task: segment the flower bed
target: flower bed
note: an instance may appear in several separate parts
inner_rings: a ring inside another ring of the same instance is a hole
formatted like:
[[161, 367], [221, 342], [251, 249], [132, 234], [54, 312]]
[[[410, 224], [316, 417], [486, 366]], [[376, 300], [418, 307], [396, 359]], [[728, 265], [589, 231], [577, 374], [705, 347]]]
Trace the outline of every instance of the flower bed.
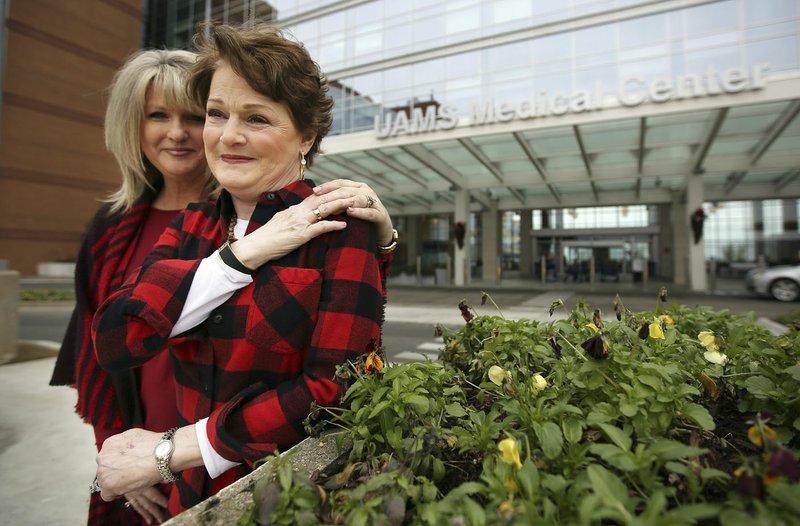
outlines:
[[[580, 302], [564, 318], [545, 323], [507, 320], [501, 315], [475, 317], [468, 303], [459, 304], [466, 326], [455, 332], [439, 326], [444, 343], [440, 361], [384, 366], [379, 354], [340, 370], [338, 378], [348, 386], [341, 409], [317, 408], [307, 422], [311, 434], [333, 424], [345, 452], [337, 462], [311, 474], [294, 470], [286, 457], [272, 457], [253, 494], [253, 502], [238, 524], [460, 524], [799, 524], [800, 490], [797, 450], [800, 445], [800, 338], [795, 330], [777, 338], [745, 316], [675, 305], [663, 308], [667, 291], [661, 291], [652, 312], [632, 313], [616, 298], [616, 320], [604, 321], [601, 313]], [[560, 301], [552, 305], [550, 314], [565, 308]]]

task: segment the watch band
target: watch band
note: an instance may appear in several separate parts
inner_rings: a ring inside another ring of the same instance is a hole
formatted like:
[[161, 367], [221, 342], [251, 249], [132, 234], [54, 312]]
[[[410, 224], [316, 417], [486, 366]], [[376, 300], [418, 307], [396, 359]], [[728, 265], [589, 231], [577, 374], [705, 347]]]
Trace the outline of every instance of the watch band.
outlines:
[[379, 253], [383, 254], [387, 254], [392, 252], [396, 249], [399, 237], [396, 229], [393, 228], [391, 241], [389, 245], [383, 246], [378, 246]]
[[240, 272], [253, 276], [256, 272], [247, 267], [236, 257], [231, 248], [229, 241], [226, 241], [218, 250], [218, 251], [223, 262], [228, 266]]
[[[171, 443], [171, 447], [169, 453], [164, 456], [160, 456], [156, 455], [156, 466], [163, 480], [167, 482], [173, 482], [177, 480], [177, 478], [170, 468], [169, 465], [174, 449], [173, 438], [178, 428], [174, 427], [166, 431], [159, 442], [159, 444], [166, 441]], [[158, 444], [155, 448], [158, 449]]]

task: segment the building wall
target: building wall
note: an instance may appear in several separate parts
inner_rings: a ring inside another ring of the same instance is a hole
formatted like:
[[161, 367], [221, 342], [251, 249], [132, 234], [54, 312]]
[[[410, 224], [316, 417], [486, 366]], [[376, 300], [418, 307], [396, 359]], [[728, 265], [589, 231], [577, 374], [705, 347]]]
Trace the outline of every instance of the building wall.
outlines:
[[105, 107], [105, 90], [125, 58], [139, 47], [141, 27], [141, 0], [10, 0], [6, 31], [5, 66], [0, 120], [0, 259], [8, 260], [10, 269], [33, 275], [39, 262], [74, 260], [85, 227], [99, 205], [98, 200], [118, 185], [119, 173], [113, 158], [105, 149], [103, 139], [103, 118]]

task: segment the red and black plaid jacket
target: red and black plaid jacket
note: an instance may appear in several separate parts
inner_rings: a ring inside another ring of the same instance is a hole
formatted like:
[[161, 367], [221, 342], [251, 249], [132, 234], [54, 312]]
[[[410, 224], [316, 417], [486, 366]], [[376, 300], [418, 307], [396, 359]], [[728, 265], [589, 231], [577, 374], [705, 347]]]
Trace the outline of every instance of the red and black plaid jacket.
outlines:
[[[379, 341], [385, 293], [373, 225], [344, 215], [334, 218], [349, 222], [346, 229], [319, 236], [291, 253], [260, 268], [251, 284], [237, 291], [228, 301], [214, 310], [203, 324], [170, 340], [169, 335], [179, 317], [198, 265], [224, 242], [232, 209], [231, 197], [225, 191], [216, 204], [192, 204], [162, 236], [133, 284], [127, 284], [100, 307], [91, 328], [100, 365], [114, 371], [136, 366], [168, 346], [172, 354], [176, 378], [180, 425], [187, 425], [209, 416], [207, 431], [212, 447], [226, 459], [251, 464], [276, 450], [284, 450], [305, 438], [303, 423], [313, 402], [323, 406], [337, 405], [341, 392], [334, 378], [336, 367], [373, 349]], [[173, 515], [203, 500], [250, 470], [242, 465], [211, 481], [203, 467], [183, 471], [171, 498], [170, 511]], [[314, 183], [300, 180], [279, 191], [263, 194], [249, 222], [248, 233], [269, 221], [276, 212], [298, 203], [311, 194]]]
[[[49, 385], [69, 385], [77, 390], [76, 412], [88, 423], [99, 429], [114, 429], [119, 431], [143, 424], [143, 418], [138, 380], [131, 369], [110, 374], [98, 365], [90, 333], [91, 322], [96, 309], [115, 290], [122, 285], [125, 274], [136, 247], [136, 242], [150, 210], [155, 193], [147, 191], [128, 211], [111, 214], [109, 204], [100, 207], [87, 228], [77, 257], [75, 277], [76, 303], [59, 352]], [[98, 493], [93, 493], [89, 502], [88, 524], [94, 526], [104, 524], [140, 524], [139, 516], [123, 506], [123, 500], [104, 502]]]
[[117, 428], [122, 429], [143, 424], [137, 389], [138, 383], [129, 371], [111, 375], [100, 367], [96, 358], [90, 334], [91, 322], [96, 310], [122, 283], [139, 235], [151, 206], [154, 194], [148, 192], [126, 212], [109, 214], [110, 205], [106, 204], [99, 209], [90, 223], [84, 236], [77, 259], [75, 277], [76, 305], [66, 331], [49, 385], [71, 385], [79, 391], [75, 410], [86, 422], [101, 428]]

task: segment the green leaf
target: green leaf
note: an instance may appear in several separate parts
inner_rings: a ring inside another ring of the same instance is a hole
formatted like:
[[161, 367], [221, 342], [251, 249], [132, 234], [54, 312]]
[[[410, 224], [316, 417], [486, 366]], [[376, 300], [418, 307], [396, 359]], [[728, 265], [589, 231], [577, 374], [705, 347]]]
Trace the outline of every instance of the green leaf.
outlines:
[[430, 404], [429, 399], [417, 394], [408, 394], [404, 399], [404, 401], [419, 408], [421, 410], [426, 412], [429, 410]]
[[560, 429], [554, 422], [547, 422], [543, 424], [534, 423], [534, 430], [541, 445], [544, 455], [550, 459], [554, 459], [560, 456], [563, 446], [563, 437]]
[[652, 494], [648, 500], [647, 508], [640, 517], [652, 521], [656, 520], [663, 512], [666, 508], [667, 504], [667, 499], [664, 491], [657, 491]]
[[619, 412], [610, 404], [606, 402], [602, 402], [595, 405], [592, 410], [587, 416], [586, 422], [590, 425], [594, 425], [599, 423], [603, 423], [615, 420], [619, 416]]
[[517, 477], [523, 495], [527, 498], [534, 498], [539, 492], [540, 478], [538, 470], [530, 460], [526, 460], [518, 472]]
[[468, 520], [468, 524], [478, 526], [483, 526], [486, 522], [486, 518], [484, 509], [480, 505], [470, 498], [466, 498], [462, 503], [462, 508]]
[[433, 477], [432, 477], [435, 482], [442, 480], [446, 474], [446, 470], [443, 462], [438, 458], [433, 457], [433, 462]]
[[459, 418], [466, 416], [467, 414], [462, 405], [456, 402], [454, 402], [445, 406], [445, 410], [447, 414], [454, 417]]
[[402, 431], [398, 428], [394, 428], [386, 430], [385, 434], [388, 444], [392, 449], [397, 450], [401, 449], [402, 445]]
[[620, 411], [623, 415], [630, 418], [636, 415], [638, 411], [638, 405], [635, 404], [628, 400], [623, 400], [625, 401], [621, 401], [619, 405]]
[[610, 444], [591, 444], [590, 451], [594, 454], [600, 457], [610, 465], [623, 471], [630, 472], [638, 469], [632, 453], [628, 451], [620, 449], [618, 446]]
[[577, 415], [583, 418], [583, 411], [579, 407], [561, 402], [552, 407], [549, 413], [552, 417], [558, 416], [563, 413], [569, 413]]
[[609, 439], [621, 449], [625, 451], [629, 451], [632, 445], [632, 441], [630, 437], [630, 433], [624, 430], [608, 424], [598, 424], [597, 427], [599, 427]]
[[637, 379], [640, 383], [650, 387], [657, 392], [663, 389], [663, 383], [658, 377], [651, 375], [639, 375]]
[[684, 464], [679, 462], [665, 462], [665, 468], [675, 473], [689, 477], [689, 476], [693, 476], [693, 472]]
[[562, 430], [565, 440], [569, 443], [575, 444], [580, 442], [582, 437], [584, 425], [582, 420], [572, 418], [568, 418], [562, 421]]
[[542, 486], [546, 488], [552, 495], [563, 495], [566, 487], [567, 487], [567, 481], [563, 476], [559, 475], [544, 474], [542, 477]]
[[751, 393], [755, 395], [768, 396], [775, 388], [774, 383], [769, 379], [763, 376], [751, 376], [744, 383], [746, 389]]
[[795, 519], [800, 515], [800, 485], [796, 484], [778, 483], [768, 487], [768, 494], [770, 498], [775, 500], [782, 507], [788, 512], [794, 515]]
[[[715, 517], [720, 513], [721, 509], [719, 505], [708, 503], [698, 503], [694, 504], [685, 504], [669, 511], [663, 518], [666, 519], [672, 519], [684, 524], [695, 524], [698, 520]], [[727, 524], [724, 520], [720, 523]]]
[[624, 483], [615, 475], [601, 466], [593, 464], [587, 467], [587, 474], [589, 478], [593, 492], [599, 496], [604, 503], [604, 507], [613, 509], [619, 511], [626, 520], [626, 522], [632, 518], [630, 513], [627, 509], [627, 505], [629, 501], [628, 490]]
[[682, 409], [682, 413], [700, 426], [703, 430], [713, 430], [715, 427], [715, 423], [712, 417], [706, 408], [696, 403], [688, 403]]
[[710, 468], [703, 468], [700, 473], [701, 479], [705, 482], [716, 480], [723, 482], [729, 481], [732, 477], [727, 473], [718, 469]]
[[663, 439], [657, 441], [647, 448], [648, 452], [656, 456], [662, 461], [673, 460], [701, 455], [707, 452], [707, 450], [690, 446], [677, 441], [667, 439]]
[[387, 407], [392, 403], [388, 400], [384, 400], [376, 405], [372, 410], [366, 420], [372, 419]]
[[676, 329], [668, 328], [665, 335], [665, 339], [664, 344], [665, 346], [669, 346], [674, 344], [677, 338], [678, 333]]
[[688, 384], [680, 384], [675, 388], [674, 395], [675, 399], [685, 398], [699, 395], [700, 391], [695, 387]]
[[465, 482], [460, 485], [452, 490], [448, 493], [448, 497], [459, 497], [461, 496], [484, 492], [486, 488], [482, 483], [476, 482]]
[[799, 364], [787, 368], [783, 370], [783, 372], [790, 375], [796, 380], [800, 381], [800, 364]]

